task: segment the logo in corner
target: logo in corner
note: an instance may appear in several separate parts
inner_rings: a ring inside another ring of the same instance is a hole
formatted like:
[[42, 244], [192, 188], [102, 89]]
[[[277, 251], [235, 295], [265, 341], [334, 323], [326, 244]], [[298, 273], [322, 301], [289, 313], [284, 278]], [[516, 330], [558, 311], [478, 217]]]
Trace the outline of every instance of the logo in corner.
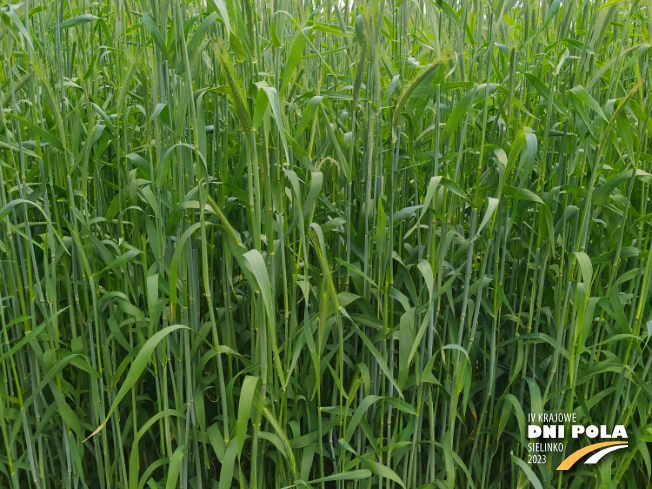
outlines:
[[[600, 435], [600, 440], [609, 439], [613, 441], [603, 441], [586, 446], [568, 455], [555, 470], [562, 471], [571, 469], [580, 459], [591, 454], [584, 462], [584, 464], [591, 465], [598, 463], [603, 457], [610, 453], [628, 447], [627, 434], [624, 425], [616, 425], [612, 432], [608, 432], [606, 425], [596, 426], [592, 425], [586, 426], [576, 423], [576, 414], [548, 413], [531, 413], [528, 417], [528, 438], [535, 441], [528, 444], [529, 458], [529, 463], [546, 463], [547, 453], [552, 452], [564, 452], [566, 447], [565, 428], [570, 424], [571, 438], [576, 440], [582, 436], [593, 440]], [[540, 437], [547, 441], [542, 443], [537, 442]], [[622, 440], [613, 440], [618, 438]]]

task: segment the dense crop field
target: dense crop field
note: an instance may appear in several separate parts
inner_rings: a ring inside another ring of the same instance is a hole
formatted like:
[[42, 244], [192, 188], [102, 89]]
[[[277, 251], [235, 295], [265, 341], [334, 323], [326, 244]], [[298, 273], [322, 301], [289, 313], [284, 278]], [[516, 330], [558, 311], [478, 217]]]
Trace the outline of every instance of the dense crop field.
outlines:
[[[258, 0], [26, 0], [0, 8], [0, 364], [0, 488], [378, 488], [641, 488], [650, 486], [652, 426], [652, 299], [652, 178], [651, 1], [411, 0], [326, 1]], [[564, 449], [532, 464], [528, 447], [529, 413], [574, 413], [580, 425], [625, 425], [629, 446], [591, 466], [579, 463], [566, 472], [555, 470], [564, 457], [596, 439], [563, 437]]]

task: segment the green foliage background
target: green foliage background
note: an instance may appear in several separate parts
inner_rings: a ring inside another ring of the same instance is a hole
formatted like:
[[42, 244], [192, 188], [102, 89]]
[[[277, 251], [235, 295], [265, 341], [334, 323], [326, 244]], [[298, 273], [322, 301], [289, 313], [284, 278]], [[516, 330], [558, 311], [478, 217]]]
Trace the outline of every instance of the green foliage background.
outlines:
[[[0, 8], [0, 364], [0, 486], [11, 488], [357, 488], [648, 488], [652, 466], [646, 442], [652, 441], [651, 271], [651, 2], [372, 0], [358, 2], [269, 0], [26, 0]], [[592, 440], [569, 440], [564, 453], [549, 453], [545, 464], [528, 463], [526, 415], [545, 411], [575, 413], [580, 424], [626, 425], [629, 446], [593, 466], [578, 464], [568, 473], [554, 470], [564, 457]]]

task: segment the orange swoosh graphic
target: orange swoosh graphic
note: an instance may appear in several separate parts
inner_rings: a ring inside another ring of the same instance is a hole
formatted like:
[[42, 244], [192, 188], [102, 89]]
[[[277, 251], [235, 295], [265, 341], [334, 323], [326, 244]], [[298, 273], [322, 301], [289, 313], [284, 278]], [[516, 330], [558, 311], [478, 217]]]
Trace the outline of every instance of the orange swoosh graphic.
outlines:
[[628, 442], [603, 442], [601, 443], [593, 444], [576, 451], [570, 455], [558, 466], [556, 470], [567, 470], [571, 468], [577, 461], [585, 455], [589, 453], [604, 447], [615, 445], [626, 445]]

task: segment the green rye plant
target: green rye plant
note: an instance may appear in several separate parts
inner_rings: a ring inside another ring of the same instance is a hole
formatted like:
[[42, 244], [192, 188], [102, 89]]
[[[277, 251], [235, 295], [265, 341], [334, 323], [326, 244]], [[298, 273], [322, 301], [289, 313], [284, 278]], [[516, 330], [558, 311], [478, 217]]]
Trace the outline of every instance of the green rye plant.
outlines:
[[[25, 0], [0, 6], [0, 429], [0, 488], [83, 489], [357, 488], [362, 489], [644, 488], [650, 485], [652, 325], [651, 85], [651, 1], [426, 0], [297, 1], [285, 0]], [[597, 464], [557, 473], [559, 462], [582, 444], [577, 439], [539, 465], [528, 463], [527, 414], [545, 412], [575, 413], [580, 423], [626, 426], [629, 446]]]

